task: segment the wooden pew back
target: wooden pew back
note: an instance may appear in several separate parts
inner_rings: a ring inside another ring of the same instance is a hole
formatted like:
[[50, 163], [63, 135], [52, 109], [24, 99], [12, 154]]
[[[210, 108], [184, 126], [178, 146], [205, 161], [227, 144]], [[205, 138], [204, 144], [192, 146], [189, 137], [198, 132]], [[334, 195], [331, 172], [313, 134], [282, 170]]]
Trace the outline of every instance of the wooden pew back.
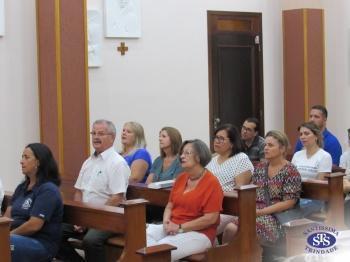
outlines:
[[[64, 200], [64, 212], [63, 221], [64, 223], [75, 224], [100, 230], [110, 231], [114, 233], [124, 234], [125, 238], [125, 244], [121, 255], [118, 261], [143, 261], [143, 258], [136, 254], [137, 250], [146, 246], [146, 230], [145, 207], [147, 201], [143, 199], [126, 200], [120, 205], [123, 207], [102, 206], [98, 206], [70, 200]], [[10, 220], [6, 218], [0, 218], [0, 248], [2, 256], [2, 261], [11, 261], [4, 258], [7, 253], [10, 258], [9, 232]], [[11, 199], [11, 193], [7, 192], [4, 198], [3, 205], [3, 210], [5, 210], [10, 203]], [[165, 252], [170, 250], [169, 247], [164, 247]]]
[[327, 202], [326, 217], [325, 224], [333, 226], [339, 229], [345, 229], [344, 214], [344, 206], [343, 181], [344, 173], [333, 173], [326, 176], [327, 181], [315, 180], [302, 181], [302, 192], [301, 197], [306, 198], [325, 201]]
[[[12, 220], [6, 217], [0, 217], [0, 247], [1, 261], [8, 262], [12, 261], [11, 260], [10, 243], [10, 233], [9, 235], [10, 229], [10, 225]], [[1, 208], [1, 214], [4, 214], [8, 206], [10, 205], [11, 201], [12, 194], [9, 192], [5, 192], [5, 193]]]
[[[335, 227], [338, 230], [346, 228], [344, 218], [344, 205], [343, 182], [344, 173], [333, 173], [326, 176], [327, 181], [315, 180], [302, 181], [302, 192], [301, 197], [304, 198], [319, 200], [327, 202], [327, 206], [324, 223], [329, 226]], [[296, 255], [304, 252], [305, 244], [306, 241], [303, 232], [308, 228], [315, 224], [315, 221], [308, 219], [299, 219], [291, 222], [284, 226], [286, 233], [286, 253], [287, 257]]]

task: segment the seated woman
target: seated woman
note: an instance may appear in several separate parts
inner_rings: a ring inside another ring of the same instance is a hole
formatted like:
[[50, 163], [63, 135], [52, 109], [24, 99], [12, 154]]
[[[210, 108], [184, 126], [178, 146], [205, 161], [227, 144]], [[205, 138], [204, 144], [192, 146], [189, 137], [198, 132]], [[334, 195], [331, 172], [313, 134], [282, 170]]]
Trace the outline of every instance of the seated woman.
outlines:
[[[252, 172], [255, 170], [249, 158], [243, 151], [242, 143], [240, 137], [240, 135], [236, 127], [230, 124], [226, 124], [216, 129], [214, 135], [214, 150], [216, 154], [207, 166], [207, 169], [213, 173], [218, 179], [224, 192], [234, 191], [233, 190], [236, 184], [237, 186], [249, 184], [251, 179]], [[226, 225], [234, 219], [234, 217], [230, 215], [220, 214], [220, 224], [217, 231], [218, 235], [222, 233]]]
[[303, 149], [299, 151], [294, 154], [291, 162], [296, 166], [300, 174], [303, 179], [323, 179], [325, 175], [331, 173], [332, 167], [332, 159], [329, 153], [322, 149], [323, 145], [323, 140], [322, 135], [320, 130], [312, 121], [303, 123], [299, 126], [298, 130], [300, 134], [300, 140], [303, 145]]
[[[299, 151], [294, 154], [291, 162], [296, 166], [303, 180], [304, 179], [318, 179], [323, 180], [325, 175], [331, 173], [332, 167], [332, 158], [329, 153], [322, 149], [323, 145], [323, 139], [322, 134], [318, 126], [311, 121], [303, 123], [299, 126], [298, 130], [300, 134], [300, 140], [303, 145], [303, 149]], [[318, 212], [322, 209], [324, 205], [324, 201], [305, 199], [300, 199], [300, 206], [303, 210], [304, 216], [308, 216], [313, 213]]]
[[[286, 160], [285, 158], [289, 144], [287, 136], [283, 133], [279, 131], [270, 131], [266, 134], [264, 151], [266, 161], [258, 163], [252, 177], [252, 184], [257, 185], [256, 214], [256, 228], [259, 241], [263, 244], [273, 244], [284, 236], [284, 232], [280, 223], [273, 214], [293, 208], [300, 196], [301, 190], [301, 177], [295, 166]], [[228, 224], [224, 231], [223, 242], [228, 243], [234, 236], [238, 229], [238, 220], [233, 223]]]
[[151, 157], [149, 153], [146, 149], [146, 142], [142, 125], [136, 122], [128, 122], [124, 124], [121, 139], [122, 144], [123, 148], [121, 154], [127, 162], [131, 170], [131, 174], [129, 178], [129, 182], [140, 182], [144, 183], [148, 177], [152, 163]]
[[184, 142], [180, 150], [180, 157], [182, 166], [184, 171], [176, 180], [171, 192], [163, 217], [163, 225], [148, 224], [147, 233], [147, 245], [168, 244], [176, 246], [178, 250], [173, 250], [171, 254], [172, 261], [180, 259], [189, 255], [202, 252], [211, 247], [216, 235], [216, 228], [219, 222], [219, 213], [222, 209], [223, 193], [220, 184], [215, 176], [209, 171], [205, 169], [211, 158], [211, 154], [209, 149], [202, 140], [195, 139]]
[[235, 185], [244, 185], [250, 183], [251, 176], [254, 169], [252, 164], [247, 155], [243, 151], [240, 135], [236, 127], [230, 124], [225, 124], [217, 129], [214, 134], [214, 150], [216, 154], [207, 166], [207, 169], [211, 171], [218, 179], [224, 192], [233, 191]]
[[165, 127], [160, 130], [159, 137], [160, 156], [156, 158], [153, 164], [146, 182], [147, 185], [153, 182], [157, 182], [166, 180], [170, 180], [176, 178], [178, 174], [182, 172], [182, 168], [180, 162], [178, 154], [182, 143], [182, 138], [180, 132], [176, 128], [170, 127]]
[[13, 262], [20, 261], [51, 261], [57, 252], [60, 239], [62, 217], [63, 215], [63, 206], [60, 192], [58, 188], [60, 181], [57, 165], [50, 150], [46, 145], [38, 143], [34, 143], [26, 146], [23, 152], [21, 161], [22, 171], [25, 176], [25, 181], [18, 185], [12, 197], [11, 204], [5, 212], [5, 216], [12, 218], [10, 239], [11, 249], [11, 257]]

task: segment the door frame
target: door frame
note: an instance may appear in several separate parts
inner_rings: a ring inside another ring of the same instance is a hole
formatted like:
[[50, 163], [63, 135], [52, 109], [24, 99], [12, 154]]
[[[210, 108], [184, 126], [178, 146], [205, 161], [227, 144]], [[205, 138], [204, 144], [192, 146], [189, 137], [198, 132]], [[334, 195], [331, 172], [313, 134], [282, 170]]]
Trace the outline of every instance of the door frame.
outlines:
[[[214, 34], [221, 32], [230, 32], [251, 33], [259, 36], [260, 44], [260, 49], [256, 71], [257, 72], [256, 76], [256, 87], [259, 94], [259, 115], [257, 117], [260, 122], [260, 127], [259, 134], [264, 135], [264, 99], [263, 76], [263, 54], [262, 31], [262, 13], [246, 12], [215, 11], [207, 10], [208, 46], [208, 63], [209, 97], [209, 121], [210, 143], [211, 149], [213, 149], [213, 143], [212, 138], [214, 134], [214, 112], [215, 114], [214, 102], [219, 100], [215, 96], [213, 78], [213, 73], [212, 42], [211, 40]], [[220, 20], [229, 20], [236, 21], [240, 21], [236, 24], [233, 22], [225, 26], [220, 25]], [[240, 23], [247, 26], [239, 26]]]

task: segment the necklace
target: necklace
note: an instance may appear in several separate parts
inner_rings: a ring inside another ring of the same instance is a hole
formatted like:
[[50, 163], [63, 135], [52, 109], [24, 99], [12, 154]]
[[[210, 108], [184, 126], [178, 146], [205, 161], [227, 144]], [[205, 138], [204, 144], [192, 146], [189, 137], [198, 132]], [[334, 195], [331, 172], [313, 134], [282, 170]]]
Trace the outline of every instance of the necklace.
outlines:
[[202, 177], [203, 173], [204, 175], [205, 168], [203, 168], [203, 170], [199, 173], [200, 174], [195, 177], [189, 177], [190, 182], [191, 181], [195, 181]]

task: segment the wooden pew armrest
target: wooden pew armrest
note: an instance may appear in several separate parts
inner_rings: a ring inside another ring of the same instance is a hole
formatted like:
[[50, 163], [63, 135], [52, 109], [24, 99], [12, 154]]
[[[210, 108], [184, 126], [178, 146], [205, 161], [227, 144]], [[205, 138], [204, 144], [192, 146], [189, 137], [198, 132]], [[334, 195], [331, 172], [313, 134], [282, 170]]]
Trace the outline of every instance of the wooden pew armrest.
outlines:
[[130, 200], [126, 200], [122, 201], [120, 205], [121, 207], [132, 206], [136, 205], [145, 204], [149, 203], [149, 201], [144, 199], [132, 199]]

